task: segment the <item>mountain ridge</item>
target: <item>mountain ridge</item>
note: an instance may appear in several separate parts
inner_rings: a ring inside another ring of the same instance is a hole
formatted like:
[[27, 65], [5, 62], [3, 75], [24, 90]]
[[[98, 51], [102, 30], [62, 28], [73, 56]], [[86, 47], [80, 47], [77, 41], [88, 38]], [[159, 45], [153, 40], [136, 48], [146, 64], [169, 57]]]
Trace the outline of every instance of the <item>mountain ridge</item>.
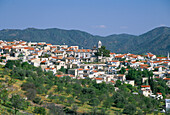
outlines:
[[170, 27], [158, 27], [151, 30], [140, 35], [133, 35], [124, 33], [120, 34], [114, 34], [106, 36], [93, 35], [89, 33], [79, 30], [67, 30], [56, 28], [39, 29], [35, 28], [17, 29], [6, 29], [0, 30], [0, 39], [2, 40], [11, 41], [15, 40], [34, 41], [42, 41], [54, 44], [62, 44], [64, 43], [70, 45], [77, 45], [84, 48], [91, 48], [95, 45], [96, 45], [99, 40], [110, 50], [113, 52], [118, 53], [128, 53], [128, 52], [132, 53], [143, 54], [141, 53], [151, 52], [158, 55], [166, 55], [170, 50]]

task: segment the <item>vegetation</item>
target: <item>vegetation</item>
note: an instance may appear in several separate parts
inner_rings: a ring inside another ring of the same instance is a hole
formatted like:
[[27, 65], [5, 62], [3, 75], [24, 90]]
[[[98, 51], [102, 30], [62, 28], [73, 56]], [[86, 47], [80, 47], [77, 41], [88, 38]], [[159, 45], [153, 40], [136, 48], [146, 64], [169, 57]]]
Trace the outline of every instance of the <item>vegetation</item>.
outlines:
[[2, 40], [11, 41], [16, 40], [33, 41], [37, 42], [38, 41], [42, 41], [50, 43], [55, 43], [62, 44], [64, 43], [70, 45], [77, 45], [80, 47], [88, 48], [92, 48], [95, 44], [96, 45], [99, 40], [102, 41], [103, 45], [108, 46], [106, 47], [112, 51], [110, 52], [120, 53], [124, 53], [128, 52], [140, 54], [148, 52], [152, 52], [153, 54], [160, 55], [167, 55], [167, 51], [170, 51], [170, 45], [169, 47], [170, 41], [170, 36], [169, 38], [170, 28], [166, 27], [159, 27], [139, 36], [137, 36], [126, 34], [112, 35], [104, 37], [99, 36], [95, 36], [88, 33], [76, 30], [65, 30], [53, 28], [54, 29], [40, 29], [30, 28], [22, 30], [16, 29], [5, 29], [0, 31], [0, 39]]
[[[153, 74], [153, 72], [151, 71], [146, 70], [142, 71], [130, 68], [130, 70], [128, 72], [127, 77], [126, 75], [127, 80], [135, 80], [135, 83], [138, 85], [150, 85], [151, 87], [152, 92], [155, 94], [159, 92], [160, 94], [161, 92], [163, 96], [170, 94], [170, 89], [166, 84], [166, 82], [162, 79], [157, 78], [155, 79], [152, 78]], [[142, 83], [142, 77], [146, 77], [149, 79], [144, 83]], [[117, 85], [117, 82], [116, 83]]]
[[126, 78], [128, 80], [135, 80], [135, 83], [138, 85], [142, 85], [142, 77], [146, 77], [150, 78], [152, 75], [153, 77], [153, 75], [152, 71], [145, 70], [143, 71], [138, 70], [130, 68], [130, 70], [129, 70], [127, 75]]
[[97, 56], [110, 57], [110, 50], [107, 50], [105, 46], [100, 46], [102, 47], [97, 50], [99, 50], [95, 55]]
[[[27, 63], [23, 63], [18, 60], [16, 61], [8, 61], [3, 71], [4, 73], [5, 68], [11, 70], [5, 70], [10, 72], [5, 74], [2, 82], [9, 84], [7, 87], [19, 87], [14, 91], [5, 91], [6, 87], [2, 85], [0, 89], [1, 98], [0, 105], [7, 108], [11, 110], [10, 114], [25, 113], [33, 113], [40, 114], [44, 115], [48, 113], [51, 114], [73, 113], [78, 114], [76, 113], [100, 114], [98, 113], [107, 114], [115, 114], [115, 112], [129, 114], [137, 114], [139, 111], [143, 114], [147, 114], [152, 113], [156, 110], [158, 110], [161, 105], [160, 101], [150, 98], [145, 97], [141, 95], [135, 95], [131, 92], [138, 92], [137, 88], [130, 85], [124, 84], [121, 85], [120, 81], [117, 82], [116, 85], [119, 89], [116, 93], [113, 85], [104, 83], [97, 84], [95, 80], [87, 79], [73, 79], [67, 76], [59, 78], [55, 76], [50, 72], [42, 72], [42, 70]], [[24, 70], [25, 74], [21, 72]]]

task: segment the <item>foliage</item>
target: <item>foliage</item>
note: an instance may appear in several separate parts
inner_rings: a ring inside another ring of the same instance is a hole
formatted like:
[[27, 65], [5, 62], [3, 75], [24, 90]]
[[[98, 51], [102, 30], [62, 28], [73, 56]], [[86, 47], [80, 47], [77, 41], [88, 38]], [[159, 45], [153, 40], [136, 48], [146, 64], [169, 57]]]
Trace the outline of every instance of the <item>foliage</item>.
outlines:
[[123, 66], [119, 72], [119, 74], [125, 74], [126, 70]]
[[162, 79], [157, 78], [154, 80], [153, 78], [149, 77], [149, 81], [148, 79], [149, 83], [149, 85], [150, 85], [153, 92], [154, 93], [156, 94], [158, 92], [159, 93], [163, 93], [161, 94], [165, 97], [166, 94], [170, 94], [170, 88], [166, 85], [166, 81]]
[[97, 98], [93, 98], [88, 102], [90, 102], [90, 106], [91, 105], [94, 107], [99, 105], [100, 103], [99, 99]]
[[74, 104], [73, 106], [72, 104], [72, 109], [76, 114], [76, 112], [78, 108], [78, 106]]
[[[77, 30], [64, 30], [55, 28], [51, 29], [40, 29], [30, 28], [22, 30], [15, 29], [1, 30], [0, 33], [0, 39], [8, 41], [19, 40], [21, 39], [25, 41], [31, 41], [35, 42], [40, 41], [51, 43], [55, 43], [62, 44], [64, 43], [70, 45], [77, 45], [80, 47], [88, 48], [92, 48], [99, 40], [109, 49], [113, 52], [118, 53], [123, 53], [130, 52], [140, 54], [145, 53], [148, 51], [158, 55], [167, 55], [167, 51], [170, 51], [169, 42], [169, 38], [170, 28], [168, 27], [160, 27], [152, 30], [144, 34], [138, 36], [126, 34], [112, 35], [104, 37], [91, 35], [91, 34]], [[16, 36], [11, 36], [11, 34], [15, 35]]]
[[74, 98], [70, 97], [69, 98], [68, 96], [67, 101], [71, 106], [74, 102]]
[[123, 111], [123, 113], [131, 115], [134, 115], [136, 111], [136, 107], [132, 104], [127, 104], [129, 105], [126, 105]]
[[134, 69], [131, 68], [128, 72], [128, 75], [126, 77], [127, 80], [135, 80], [135, 82], [137, 85], [141, 85], [142, 83], [142, 77], [148, 77], [153, 76], [153, 75], [152, 71], [145, 70], [143, 71], [138, 70]]
[[46, 115], [46, 111], [45, 108], [41, 107], [35, 107], [34, 109], [34, 113], [41, 114], [42, 115]]
[[[138, 92], [137, 88], [127, 84], [123, 84], [117, 79], [116, 85], [119, 89], [116, 93], [112, 84], [107, 84], [104, 82], [97, 84], [95, 80], [87, 79], [73, 79], [67, 76], [59, 78], [55, 76], [50, 72], [44, 72], [39, 68], [34, 67], [27, 63], [23, 63], [16, 61], [9, 61], [7, 67], [11, 67], [16, 72], [11, 74], [11, 78], [18, 78], [14, 77], [16, 73], [20, 73], [20, 69], [26, 72], [23, 79], [21, 79], [23, 83], [21, 87], [25, 92], [25, 94], [29, 100], [40, 105], [42, 101], [44, 106], [49, 109], [50, 114], [54, 114], [57, 110], [58, 112], [55, 114], [59, 114], [59, 111], [64, 114], [64, 112], [71, 112], [76, 113], [78, 108], [87, 107], [87, 104], [91, 109], [91, 113], [98, 113], [98, 106], [100, 106], [103, 113], [107, 113], [112, 106], [119, 108], [123, 108], [125, 113], [132, 114], [128, 110], [127, 104], [129, 105], [133, 105], [137, 108], [145, 113], [151, 113], [154, 109], [158, 109], [160, 106], [160, 102], [156, 100], [152, 99], [139, 95], [133, 95], [131, 92], [135, 91]], [[141, 77], [139, 80], [138, 77], [139, 75], [144, 76], [149, 78], [149, 82], [151, 87], [155, 89], [155, 92], [159, 91], [163, 93], [168, 94], [169, 90], [166, 86], [164, 81], [154, 79], [158, 82], [156, 82], [149, 76], [152, 76], [152, 72], [146, 71], [139, 71], [130, 68], [130, 72], [128, 75], [128, 79], [134, 79], [136, 83], [140, 83]], [[16, 106], [16, 110], [19, 109], [24, 109], [29, 105], [22, 100], [18, 104], [24, 107]], [[35, 108], [34, 113], [40, 113], [44, 114], [45, 108]], [[51, 105], [45, 102], [40, 98], [46, 95], [49, 94], [48, 99], [50, 101]], [[64, 109], [56, 106], [54, 103], [63, 105], [67, 108]], [[14, 98], [12, 102], [11, 98], [10, 101], [11, 105], [14, 106]], [[136, 111], [134, 108], [130, 111]], [[11, 80], [6, 80], [9, 81]]]
[[117, 87], [121, 86], [121, 81], [119, 80], [117, 80], [115, 86]]
[[7, 100], [8, 100], [8, 94], [9, 94], [7, 90], [6, 91], [6, 87], [5, 89], [4, 87], [0, 85], [0, 104], [2, 100], [4, 105], [5, 105]]
[[104, 46], [100, 46], [102, 47], [97, 50], [100, 50], [96, 53], [94, 54], [97, 56], [111, 57], [110, 56], [110, 51], [105, 48], [107, 47]]
[[23, 108], [24, 100], [19, 96], [21, 95], [16, 94], [18, 95], [12, 95], [11, 99], [10, 100], [12, 105], [15, 109], [15, 115], [17, 113], [17, 109], [19, 109]]
[[112, 102], [110, 98], [107, 98], [103, 103], [103, 105], [106, 109], [111, 107]]
[[41, 98], [39, 97], [35, 97], [33, 101], [33, 102], [37, 104], [41, 104], [40, 101], [41, 103]]
[[46, 104], [46, 105], [50, 112], [50, 115], [64, 115], [64, 112], [62, 107], [58, 106], [57, 106], [53, 103], [50, 103]]
[[65, 69], [62, 65], [61, 69], [58, 70], [62, 72], [65, 73], [66, 73], [67, 69]]

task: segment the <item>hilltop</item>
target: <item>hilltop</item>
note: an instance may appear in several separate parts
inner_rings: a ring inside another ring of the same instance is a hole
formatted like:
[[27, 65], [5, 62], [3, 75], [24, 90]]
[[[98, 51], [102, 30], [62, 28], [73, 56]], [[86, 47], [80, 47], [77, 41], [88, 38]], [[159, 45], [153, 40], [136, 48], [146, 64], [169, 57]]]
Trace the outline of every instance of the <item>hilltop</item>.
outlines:
[[103, 45], [107, 46], [107, 48], [113, 52], [118, 53], [129, 53], [127, 52], [139, 54], [149, 52], [151, 52], [157, 55], [167, 55], [167, 52], [170, 51], [170, 28], [168, 27], [159, 27], [150, 31], [138, 36], [126, 34], [115, 34], [103, 37], [104, 36], [98, 36], [90, 34], [89, 33], [77, 30], [66, 30], [54, 28], [46, 29], [42, 29], [28, 28], [23, 30], [17, 29], [5, 29], [0, 31], [0, 39], [3, 40], [11, 41], [16, 40], [33, 41], [38, 42], [36, 41], [41, 41], [48, 42], [54, 44], [62, 44], [64, 43], [70, 45], [77, 45], [84, 48], [92, 48], [95, 44], [96, 46], [96, 41], [102, 41]]

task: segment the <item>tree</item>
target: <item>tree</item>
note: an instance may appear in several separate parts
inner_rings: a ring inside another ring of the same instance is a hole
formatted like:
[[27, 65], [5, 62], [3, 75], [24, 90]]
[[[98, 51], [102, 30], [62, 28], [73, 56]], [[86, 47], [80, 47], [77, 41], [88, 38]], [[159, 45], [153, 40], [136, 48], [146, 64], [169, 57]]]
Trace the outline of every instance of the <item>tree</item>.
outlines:
[[59, 96], [59, 100], [62, 102], [64, 102], [65, 98], [64, 96]]
[[2, 100], [4, 105], [5, 105], [5, 104], [8, 99], [8, 92], [5, 88], [1, 90], [0, 93], [0, 100]]
[[101, 112], [100, 110], [101, 115], [106, 115], [106, 110], [103, 108], [101, 108]]
[[136, 109], [135, 105], [131, 104], [127, 104], [129, 105], [126, 105], [123, 111], [123, 113], [131, 115], [135, 114], [136, 110]]
[[112, 102], [110, 98], [106, 99], [103, 103], [103, 105], [106, 109], [111, 107]]
[[107, 95], [105, 94], [100, 94], [98, 97], [99, 101], [101, 102], [107, 98]]
[[17, 67], [21, 65], [21, 61], [19, 60], [8, 60], [5, 66], [5, 68], [13, 69], [13, 68], [17, 66]]
[[66, 87], [68, 88], [64, 91], [68, 94], [70, 94], [72, 91], [72, 87]]
[[61, 69], [58, 70], [64, 73], [66, 73], [66, 69], [62, 66]]
[[91, 110], [91, 114], [94, 115], [98, 114], [97, 113], [97, 108], [93, 107]]
[[33, 101], [34, 103], [39, 104], [40, 104], [41, 98], [39, 97], [35, 97]]
[[88, 99], [83, 96], [80, 96], [79, 101], [80, 99], [81, 104], [84, 105], [84, 103], [88, 101]]
[[115, 86], [117, 87], [121, 86], [121, 81], [119, 80], [117, 80]]
[[111, 84], [107, 84], [107, 88], [108, 92], [112, 93], [113, 91], [114, 93], [115, 89], [113, 85]]
[[36, 94], [36, 90], [34, 89], [28, 88], [30, 89], [25, 90], [28, 91], [26, 93], [26, 97], [27, 95], [28, 100], [33, 100], [35, 98]]
[[74, 98], [70, 97], [69, 98], [68, 96], [67, 101], [70, 105], [74, 103]]
[[95, 97], [96, 93], [95, 95], [95, 91], [94, 88], [83, 88], [81, 92], [83, 96], [84, 95], [87, 99], [90, 99], [94, 97]]
[[72, 109], [74, 112], [75, 114], [77, 112], [78, 106], [74, 104], [72, 105]]
[[45, 108], [41, 107], [35, 107], [34, 109], [34, 113], [41, 114], [42, 115], [46, 115], [46, 111]]
[[63, 90], [63, 85], [64, 84], [60, 83], [58, 84], [57, 85], [57, 90], [58, 92], [62, 92], [64, 89]]
[[125, 74], [126, 70], [123, 66], [119, 72], [121, 74]]
[[17, 113], [17, 109], [20, 109], [22, 107], [23, 101], [23, 99], [19, 96], [21, 95], [16, 94], [18, 95], [12, 95], [11, 99], [10, 100], [12, 105], [15, 109], [15, 115]]
[[143, 115], [143, 114], [142, 110], [138, 110], [137, 115]]
[[36, 89], [35, 85], [34, 84], [30, 82], [25, 82], [27, 83], [23, 83], [21, 86], [22, 90], [26, 90], [25, 91], [28, 89]]
[[97, 50], [100, 50], [96, 53], [94, 54], [97, 56], [102, 56], [103, 55], [105, 57], [110, 57], [110, 51], [105, 49], [107, 48], [104, 46], [100, 46], [102, 47]]
[[97, 98], [93, 98], [88, 102], [90, 102], [90, 106], [91, 105], [94, 107], [99, 105], [100, 103], [99, 99]]
[[126, 93], [123, 91], [121, 92], [115, 92], [112, 97], [112, 101], [115, 103], [116, 107], [123, 108], [124, 106], [127, 102], [126, 98], [124, 98], [128, 95], [122, 93]]
[[55, 106], [55, 104], [53, 103], [47, 103], [46, 106], [49, 110], [50, 115], [64, 115], [63, 107], [59, 106]]
[[[81, 85], [79, 83], [75, 83], [74, 85], [73, 83], [73, 93], [72, 91], [73, 95], [72, 93], [73, 97], [75, 96], [78, 96], [80, 93], [82, 89]], [[76, 79], [76, 81], [77, 81], [77, 80]]]

